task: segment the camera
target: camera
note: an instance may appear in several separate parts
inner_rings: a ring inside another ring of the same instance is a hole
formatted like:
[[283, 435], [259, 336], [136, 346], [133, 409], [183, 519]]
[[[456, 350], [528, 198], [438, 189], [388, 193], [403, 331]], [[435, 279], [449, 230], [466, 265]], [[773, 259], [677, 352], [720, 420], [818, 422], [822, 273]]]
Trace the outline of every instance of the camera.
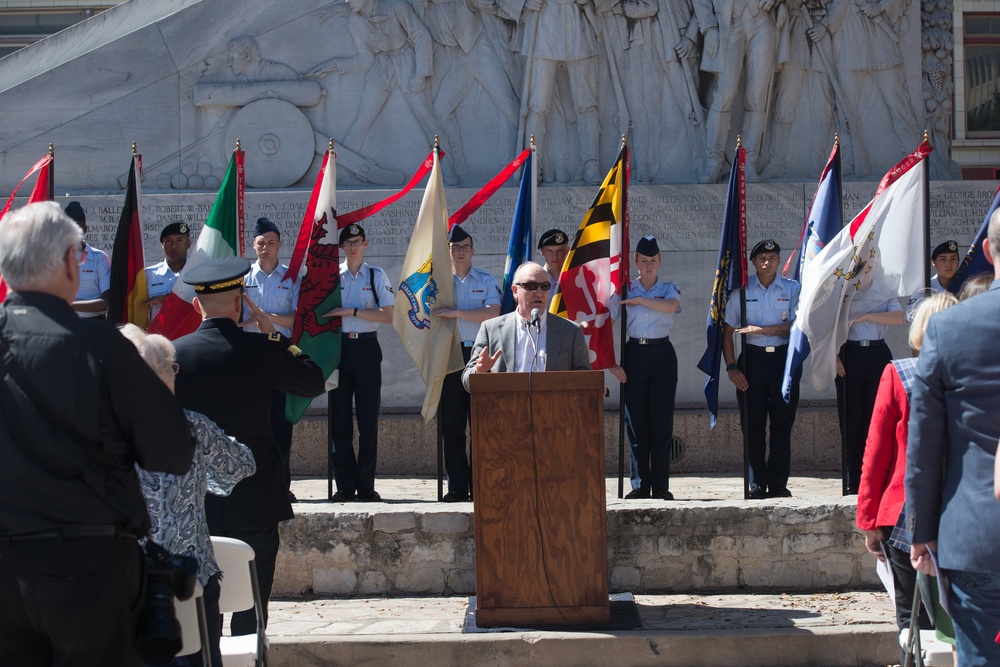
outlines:
[[145, 549], [146, 591], [144, 607], [137, 628], [136, 649], [143, 660], [150, 665], [167, 665], [181, 649], [182, 643], [180, 625], [176, 619], [173, 602], [174, 597], [184, 601], [193, 595], [197, 579], [198, 563], [196, 558], [172, 554], [151, 540], [147, 540]]

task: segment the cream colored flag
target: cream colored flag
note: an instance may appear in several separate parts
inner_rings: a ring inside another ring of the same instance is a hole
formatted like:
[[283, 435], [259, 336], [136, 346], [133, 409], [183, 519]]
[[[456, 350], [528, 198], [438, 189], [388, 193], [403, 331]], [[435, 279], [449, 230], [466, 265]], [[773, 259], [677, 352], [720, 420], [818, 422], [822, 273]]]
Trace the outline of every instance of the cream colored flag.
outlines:
[[426, 393], [421, 413], [426, 423], [436, 414], [444, 378], [448, 373], [460, 370], [464, 366], [455, 319], [432, 316], [431, 310], [438, 307], [455, 308], [455, 299], [448, 238], [448, 212], [439, 158], [435, 150], [433, 166], [403, 265], [399, 288], [396, 293], [393, 323], [403, 345], [414, 361], [426, 386]]

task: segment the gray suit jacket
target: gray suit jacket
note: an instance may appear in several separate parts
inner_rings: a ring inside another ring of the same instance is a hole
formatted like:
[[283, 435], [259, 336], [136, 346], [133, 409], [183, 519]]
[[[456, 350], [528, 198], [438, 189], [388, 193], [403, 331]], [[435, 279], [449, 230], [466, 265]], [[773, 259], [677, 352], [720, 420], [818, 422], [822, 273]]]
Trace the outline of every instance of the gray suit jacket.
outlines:
[[1000, 573], [1000, 506], [993, 494], [994, 464], [1000, 429], [1000, 281], [994, 281], [989, 291], [931, 317], [925, 334], [912, 393], [906, 480], [907, 520], [915, 544], [937, 539], [939, 563], [945, 569]]
[[[550, 314], [546, 318], [546, 366], [544, 370], [552, 371], [581, 370], [590, 370], [589, 353], [582, 331], [578, 325], [563, 318]], [[469, 385], [468, 377], [475, 372], [476, 362], [481, 351], [486, 348], [491, 356], [497, 349], [501, 349], [501, 356], [493, 367], [491, 372], [506, 372], [514, 365], [516, 342], [516, 332], [519, 316], [514, 312], [487, 320], [480, 327], [469, 362], [462, 374], [463, 384], [468, 391]]]

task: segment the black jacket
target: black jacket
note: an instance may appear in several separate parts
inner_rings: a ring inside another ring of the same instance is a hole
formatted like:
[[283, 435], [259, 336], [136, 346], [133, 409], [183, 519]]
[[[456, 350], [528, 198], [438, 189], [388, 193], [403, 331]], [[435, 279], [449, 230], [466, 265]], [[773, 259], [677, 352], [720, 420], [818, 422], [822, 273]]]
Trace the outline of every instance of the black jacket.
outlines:
[[177, 400], [140, 357], [133, 345], [103, 320], [81, 319], [62, 298], [40, 292], [9, 293], [0, 311], [0, 331], [20, 372], [2, 358], [3, 381], [0, 385], [0, 535], [19, 535], [63, 526], [113, 524], [144, 535], [150, 523], [134, 467], [137, 463], [147, 470], [182, 474], [190, 468], [195, 446], [189, 424]]
[[213, 318], [203, 322], [197, 331], [175, 341], [179, 370], [176, 383], [176, 395], [184, 407], [204, 414], [216, 422], [224, 431], [250, 448], [256, 460], [257, 472], [237, 485], [232, 494], [225, 498], [209, 495], [206, 499], [206, 511], [212, 532], [261, 528], [292, 517], [282, 456], [272, 434], [271, 409], [274, 392], [281, 391], [295, 396], [312, 397], [323, 393], [325, 378], [319, 366], [304, 354], [295, 355], [288, 350], [289, 339], [274, 340], [263, 334], [242, 331], [233, 321], [225, 318]]

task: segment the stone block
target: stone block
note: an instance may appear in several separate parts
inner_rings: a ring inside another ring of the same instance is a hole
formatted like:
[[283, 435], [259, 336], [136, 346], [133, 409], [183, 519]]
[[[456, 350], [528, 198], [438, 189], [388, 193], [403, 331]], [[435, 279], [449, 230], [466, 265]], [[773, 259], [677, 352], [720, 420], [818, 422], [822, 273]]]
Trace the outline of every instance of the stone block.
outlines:
[[752, 588], [792, 589], [808, 590], [814, 587], [815, 560], [787, 559], [743, 559], [740, 563], [740, 585]]
[[408, 556], [407, 561], [411, 563], [439, 563], [450, 564], [455, 562], [455, 552], [454, 547], [450, 542], [440, 541], [426, 544], [418, 544]]
[[416, 520], [413, 512], [381, 512], [373, 515], [372, 526], [372, 531], [383, 533], [398, 533], [408, 531], [414, 531], [416, 528]]
[[444, 573], [441, 567], [425, 566], [401, 567], [396, 573], [394, 591], [404, 593], [439, 594], [443, 591], [444, 583]]
[[610, 590], [620, 592], [631, 592], [639, 589], [642, 579], [642, 573], [638, 568], [630, 567], [612, 567], [610, 574]]
[[681, 556], [684, 552], [684, 543], [680, 538], [672, 536], [660, 536], [657, 541], [657, 553], [662, 556]]
[[313, 567], [313, 591], [318, 594], [353, 595], [357, 582], [357, 574], [353, 570], [340, 567], [318, 567]]
[[[817, 574], [814, 586], [821, 588], [841, 588], [860, 585], [860, 581], [855, 579], [855, 574], [858, 558], [851, 554], [831, 553], [820, 558], [817, 567]], [[871, 569], [874, 570], [874, 558], [871, 558]]]
[[475, 594], [476, 586], [474, 570], [469, 569], [451, 569], [446, 571], [445, 586], [445, 595], [453, 594], [464, 595], [470, 595]]
[[357, 587], [357, 594], [363, 596], [372, 596], [388, 594], [391, 588], [385, 574], [379, 571], [367, 571], [361, 573], [358, 578]]
[[796, 533], [786, 536], [782, 541], [782, 552], [787, 555], [798, 554], [810, 554], [820, 550], [831, 549], [836, 543], [836, 536], [829, 533]]
[[459, 534], [468, 532], [471, 527], [471, 516], [465, 512], [433, 512], [424, 514], [420, 518], [421, 531], [438, 534]]

